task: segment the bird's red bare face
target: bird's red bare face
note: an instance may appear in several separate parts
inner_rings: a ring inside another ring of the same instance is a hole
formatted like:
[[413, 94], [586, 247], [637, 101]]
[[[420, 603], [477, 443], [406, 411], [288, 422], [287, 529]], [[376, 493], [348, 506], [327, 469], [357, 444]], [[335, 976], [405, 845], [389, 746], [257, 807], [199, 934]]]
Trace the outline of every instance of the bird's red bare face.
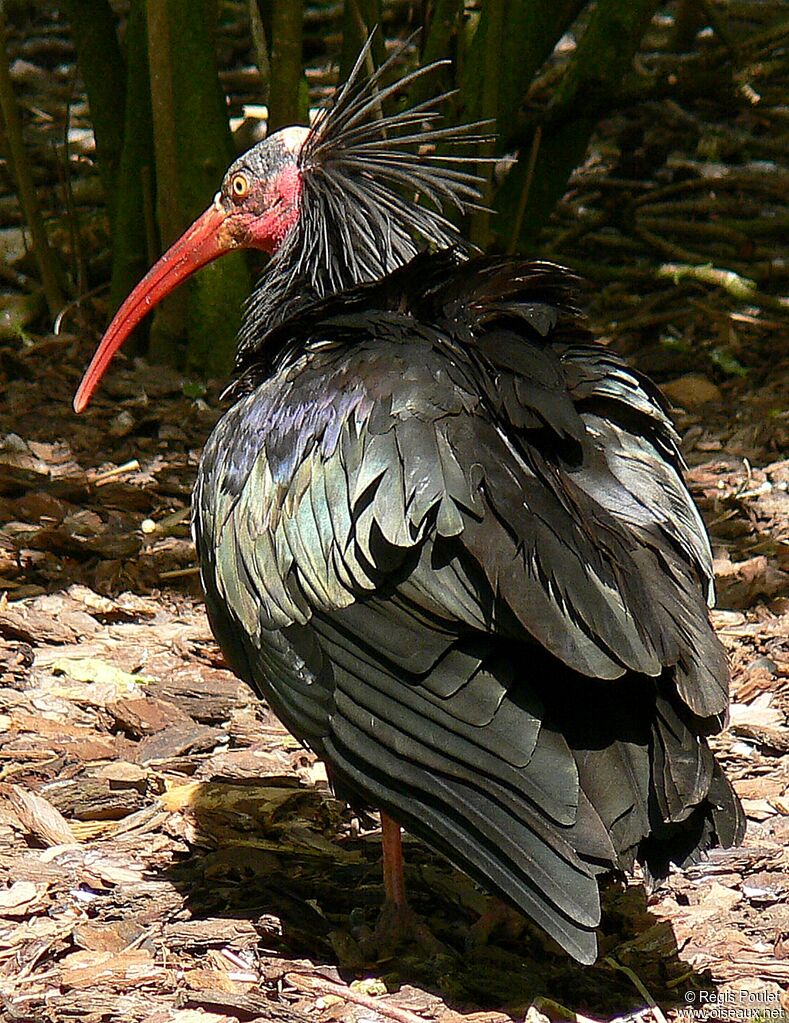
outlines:
[[242, 156], [228, 169], [214, 204], [225, 212], [229, 247], [257, 248], [270, 254], [275, 251], [298, 220], [303, 178], [298, 163], [299, 154], [309, 129], [295, 126], [280, 131]]
[[162, 299], [196, 271], [229, 251], [242, 248], [257, 248], [272, 255], [299, 219], [302, 179], [297, 157], [308, 134], [308, 128], [292, 127], [282, 130], [256, 146], [232, 164], [212, 204], [171, 247], [150, 270], [123, 303], [108, 328], [83, 378], [74, 400], [75, 412], [83, 411], [115, 354], [138, 324]]
[[[270, 254], [274, 253], [298, 219], [301, 190], [301, 174], [296, 164], [287, 164], [272, 179], [263, 182], [250, 178], [242, 172], [237, 172], [230, 181], [232, 206], [226, 216], [226, 230], [235, 242], [235, 247], [245, 247], [258, 248]], [[219, 202], [225, 205], [224, 195]]]

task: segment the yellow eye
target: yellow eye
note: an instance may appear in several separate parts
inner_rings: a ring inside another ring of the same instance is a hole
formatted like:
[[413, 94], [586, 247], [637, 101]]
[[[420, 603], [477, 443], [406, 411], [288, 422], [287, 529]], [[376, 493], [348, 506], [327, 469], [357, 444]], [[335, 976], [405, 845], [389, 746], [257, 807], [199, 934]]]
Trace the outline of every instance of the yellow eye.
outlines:
[[237, 173], [231, 178], [230, 187], [232, 193], [235, 198], [244, 198], [247, 194], [249, 190], [249, 182], [247, 176], [242, 173]]

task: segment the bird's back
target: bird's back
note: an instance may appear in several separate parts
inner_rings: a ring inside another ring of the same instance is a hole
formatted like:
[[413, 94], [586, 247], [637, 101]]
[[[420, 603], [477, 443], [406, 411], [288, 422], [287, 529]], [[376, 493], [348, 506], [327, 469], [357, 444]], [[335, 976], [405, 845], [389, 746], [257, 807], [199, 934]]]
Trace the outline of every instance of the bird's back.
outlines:
[[605, 348], [592, 342], [573, 306], [574, 279], [559, 267], [501, 259], [462, 261], [447, 254], [419, 257], [383, 281], [322, 302], [271, 333], [261, 351], [249, 351], [233, 404], [206, 445], [195, 492], [195, 532], [211, 622], [231, 667], [264, 695], [289, 728], [325, 759], [341, 792], [384, 809], [488, 887], [518, 905], [582, 962], [594, 959], [600, 911], [597, 876], [641, 862], [657, 877], [715, 844], [731, 845], [742, 835], [742, 812], [705, 741], [725, 720], [728, 692], [727, 662], [706, 616], [712, 569], [704, 527], [681, 479], [676, 439], [658, 391]]

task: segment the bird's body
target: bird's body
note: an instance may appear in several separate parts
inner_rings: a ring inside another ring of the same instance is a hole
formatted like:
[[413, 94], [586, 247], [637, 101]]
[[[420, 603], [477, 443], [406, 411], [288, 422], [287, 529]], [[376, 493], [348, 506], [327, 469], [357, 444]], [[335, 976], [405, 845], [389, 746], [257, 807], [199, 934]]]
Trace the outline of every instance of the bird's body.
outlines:
[[[742, 810], [706, 743], [725, 721], [728, 699], [727, 664], [706, 612], [713, 578], [705, 529], [682, 480], [677, 440], [658, 390], [590, 336], [575, 306], [576, 279], [560, 266], [505, 258], [470, 259], [454, 249], [416, 256], [411, 230], [442, 248], [454, 241], [448, 222], [397, 197], [388, 185], [402, 183], [468, 206], [468, 175], [427, 170], [365, 120], [380, 100], [357, 83], [344, 89], [324, 128], [300, 129], [236, 161], [213, 205], [137, 287], [111, 326], [75, 402], [80, 409], [113, 353], [147, 308], [196, 267], [239, 244], [277, 252], [247, 311], [230, 407], [205, 446], [195, 490], [194, 527], [209, 618], [230, 667], [264, 696], [288, 728], [325, 760], [338, 793], [379, 808], [534, 919], [583, 963], [595, 959], [600, 875], [641, 864], [654, 877], [742, 837]], [[399, 114], [384, 127], [409, 127], [426, 114]]]
[[270, 336], [266, 369], [252, 360], [238, 399], [206, 444], [195, 491], [195, 530], [211, 625], [234, 671], [263, 694], [286, 725], [324, 759], [342, 793], [382, 809], [530, 915], [582, 961], [593, 959], [600, 912], [597, 875], [630, 868], [638, 857], [657, 877], [719, 841], [729, 845], [739, 827], [736, 802], [703, 737], [718, 730], [727, 705], [725, 660], [706, 616], [711, 561], [703, 526], [681, 479], [675, 435], [656, 390], [585, 333], [567, 299], [572, 279], [560, 267], [485, 259], [463, 264], [438, 256], [423, 257], [382, 283], [326, 302]]

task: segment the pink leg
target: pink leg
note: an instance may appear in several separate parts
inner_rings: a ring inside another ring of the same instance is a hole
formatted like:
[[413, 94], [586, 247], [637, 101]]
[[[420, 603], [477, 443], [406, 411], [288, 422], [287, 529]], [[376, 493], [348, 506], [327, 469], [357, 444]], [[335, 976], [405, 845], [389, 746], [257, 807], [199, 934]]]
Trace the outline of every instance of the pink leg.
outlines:
[[404, 908], [407, 904], [404, 875], [404, 866], [400, 825], [382, 811], [381, 815], [382, 837], [383, 875], [386, 900], [396, 906]]
[[404, 876], [404, 862], [400, 826], [382, 810], [381, 815], [383, 871], [385, 901], [374, 932], [361, 942], [363, 951], [373, 959], [390, 958], [398, 948], [420, 949], [427, 954], [435, 954], [446, 950], [409, 906], [407, 901]]

